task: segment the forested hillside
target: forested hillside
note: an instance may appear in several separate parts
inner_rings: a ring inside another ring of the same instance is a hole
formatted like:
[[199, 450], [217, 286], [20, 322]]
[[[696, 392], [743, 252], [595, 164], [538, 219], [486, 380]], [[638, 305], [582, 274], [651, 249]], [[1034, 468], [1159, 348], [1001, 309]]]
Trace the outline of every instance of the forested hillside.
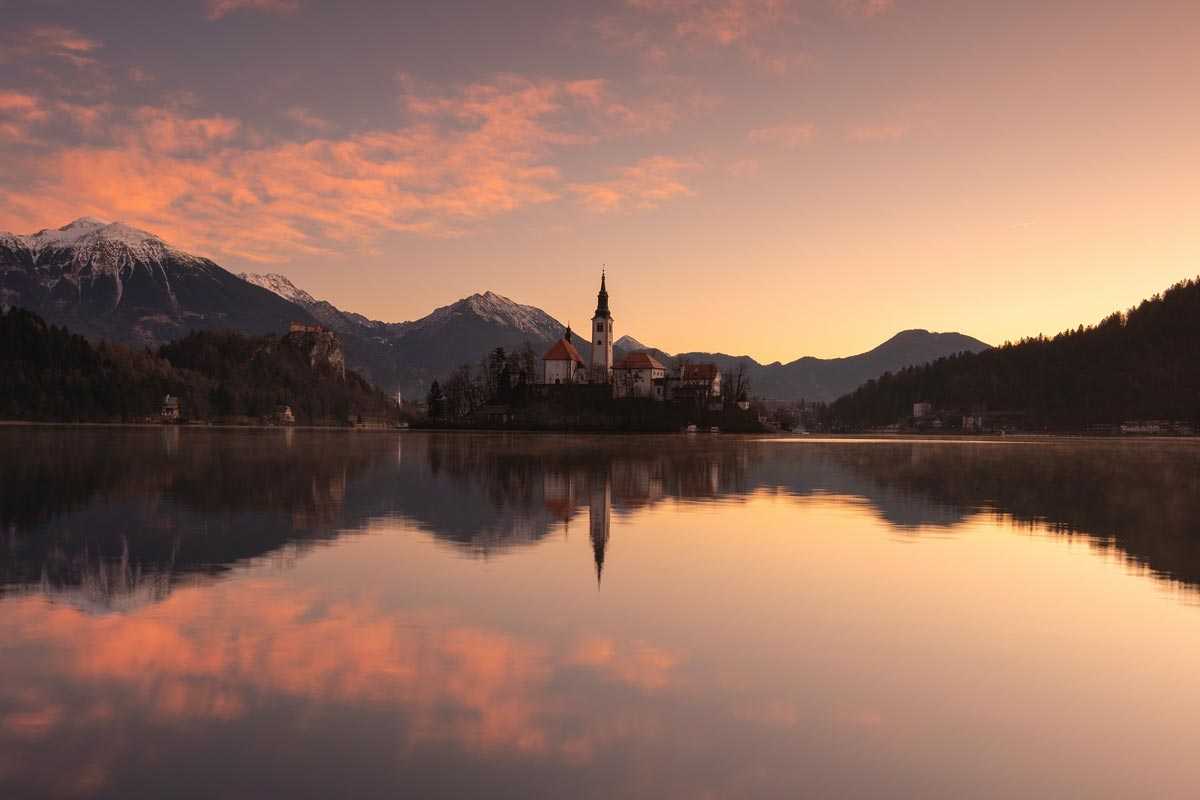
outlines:
[[51, 326], [32, 312], [14, 308], [0, 314], [0, 418], [48, 421], [133, 421], [157, 417], [166, 393], [180, 397], [183, 416], [201, 420], [259, 421], [281, 405], [291, 406], [297, 422], [304, 424], [355, 422], [359, 417], [386, 418], [396, 415], [394, 402], [341, 364], [340, 344], [333, 334], [291, 334], [283, 336], [253, 336], [232, 332], [196, 332], [154, 352], [101, 342], [95, 345], [63, 328]]
[[831, 404], [833, 423], [849, 429], [889, 424], [910, 416], [914, 402], [928, 402], [938, 409], [1024, 413], [1029, 429], [1081, 430], [1091, 425], [1113, 424], [1132, 419], [1161, 419], [1196, 422], [1200, 414], [1200, 284], [1193, 280], [1178, 284], [1125, 313], [1115, 313], [1093, 327], [1083, 327], [1048, 338], [1040, 336], [975, 354], [961, 354], [881, 376]]

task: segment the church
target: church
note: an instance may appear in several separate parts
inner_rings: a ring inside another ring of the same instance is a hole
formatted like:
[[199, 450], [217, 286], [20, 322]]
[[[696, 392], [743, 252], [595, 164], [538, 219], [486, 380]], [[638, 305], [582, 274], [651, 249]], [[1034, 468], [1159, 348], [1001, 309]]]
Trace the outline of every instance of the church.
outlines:
[[614, 322], [609, 306], [609, 297], [606, 286], [606, 275], [602, 272], [596, 307], [590, 326], [590, 360], [585, 360], [573, 343], [574, 335], [568, 325], [562, 337], [552, 345], [543, 357], [543, 384], [577, 384], [608, 385], [613, 398], [647, 398], [657, 400], [673, 399], [678, 394], [687, 394], [681, 387], [695, 382], [689, 372], [695, 372], [697, 367], [707, 367], [715, 377], [707, 376], [712, 383], [702, 394], [705, 401], [720, 397], [720, 375], [715, 365], [685, 365], [679, 375], [675, 375], [649, 351], [637, 351], [626, 354], [619, 362], [614, 363]]
[[591, 322], [591, 355], [590, 364], [586, 363], [572, 341], [573, 335], [569, 324], [561, 339], [555, 342], [543, 357], [543, 384], [583, 383], [600, 384], [611, 384], [613, 380], [613, 320], [608, 305], [608, 293], [606, 287], [606, 275], [602, 272], [601, 284], [597, 297], [597, 306]]

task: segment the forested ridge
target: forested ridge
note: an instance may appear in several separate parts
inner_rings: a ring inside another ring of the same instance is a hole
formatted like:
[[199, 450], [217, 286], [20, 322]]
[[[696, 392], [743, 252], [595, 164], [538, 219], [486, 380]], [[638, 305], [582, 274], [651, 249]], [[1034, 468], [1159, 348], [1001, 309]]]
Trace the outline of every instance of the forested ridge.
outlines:
[[834, 402], [829, 410], [834, 426], [850, 429], [891, 424], [910, 416], [914, 402], [927, 402], [942, 410], [1009, 412], [1025, 414], [1026, 427], [1033, 430], [1081, 430], [1094, 425], [1110, 425], [1134, 419], [1160, 419], [1194, 423], [1200, 418], [1200, 283], [1189, 279], [1123, 313], [1114, 313], [1095, 325], [1064, 332], [1050, 338], [1039, 336], [974, 354], [961, 354], [884, 375]]
[[202, 420], [259, 421], [283, 405], [291, 406], [297, 422], [304, 424], [340, 424], [366, 417], [377, 419], [395, 416], [395, 404], [357, 374], [316, 359], [302, 336], [253, 336], [230, 331], [196, 332], [153, 351], [103, 342], [93, 343], [60, 327], [49, 325], [34, 313], [15, 307], [0, 314], [0, 418], [42, 421], [135, 421], [158, 416], [167, 393], [180, 398], [183, 417]]

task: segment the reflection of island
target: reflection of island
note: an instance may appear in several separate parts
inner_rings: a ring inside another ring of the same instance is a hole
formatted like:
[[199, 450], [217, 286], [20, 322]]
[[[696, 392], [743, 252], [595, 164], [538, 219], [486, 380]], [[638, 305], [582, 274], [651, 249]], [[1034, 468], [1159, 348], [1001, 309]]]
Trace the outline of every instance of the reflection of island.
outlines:
[[468, 553], [490, 557], [534, 544], [586, 513], [597, 579], [603, 574], [614, 521], [664, 500], [741, 502], [755, 492], [863, 498], [894, 529], [914, 532], [931, 525], [950, 530], [977, 513], [999, 514], [1021, 525], [1043, 524], [1051, 531], [1088, 535], [1097, 546], [1115, 549], [1161, 574], [1200, 586], [1200, 540], [1193, 527], [1200, 514], [1200, 454], [1188, 443], [1091, 442], [975, 445], [956, 443], [785, 443], [723, 437], [594, 437], [434, 433], [360, 435], [309, 431], [214, 431], [167, 429], [9, 429], [0, 431], [0, 589], [68, 594], [89, 606], [120, 607], [163, 598], [180, 580], [219, 574], [240, 561], [273, 554], [279, 558], [381, 519], [396, 518]]

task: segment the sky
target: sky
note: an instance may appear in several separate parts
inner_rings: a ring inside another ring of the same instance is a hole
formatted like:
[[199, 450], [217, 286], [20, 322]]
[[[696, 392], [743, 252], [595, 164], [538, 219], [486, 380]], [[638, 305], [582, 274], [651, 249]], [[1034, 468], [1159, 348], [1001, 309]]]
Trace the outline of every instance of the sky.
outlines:
[[1091, 323], [1200, 271], [1200, 4], [1186, 0], [593, 0], [386, 2], [304, 0], [0, 0], [0, 230], [29, 233], [86, 215], [133, 224], [234, 271], [277, 272], [338, 307], [387, 321], [414, 319], [468, 294], [490, 290], [576, 323], [591, 316], [601, 267], [606, 268], [616, 331], [667, 351], [718, 350], [768, 361], [861, 353], [902, 329], [958, 330], [994, 344]]

